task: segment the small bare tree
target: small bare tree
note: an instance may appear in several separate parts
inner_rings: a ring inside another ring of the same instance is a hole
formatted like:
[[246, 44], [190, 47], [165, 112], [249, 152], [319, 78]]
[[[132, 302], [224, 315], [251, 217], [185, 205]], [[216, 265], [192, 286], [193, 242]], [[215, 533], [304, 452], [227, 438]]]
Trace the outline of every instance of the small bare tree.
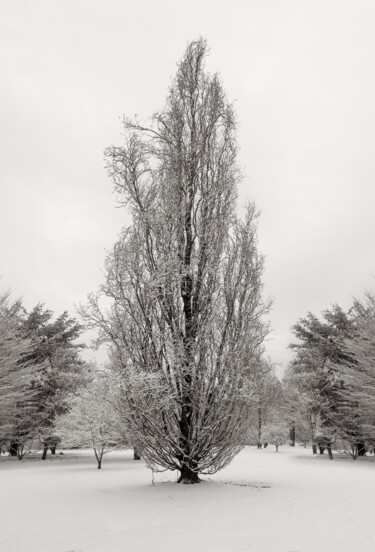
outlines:
[[[97, 295], [92, 295], [85, 313], [86, 320], [101, 329], [101, 338], [111, 344], [112, 366], [121, 374], [127, 419], [132, 441], [152, 469], [180, 470], [179, 483], [197, 483], [201, 473], [213, 473], [225, 466], [240, 449], [252, 396], [250, 373], [254, 358], [258, 358], [267, 329], [261, 319], [269, 304], [262, 301], [262, 285], [263, 259], [257, 251], [256, 221], [257, 212], [253, 204], [248, 204], [243, 219], [236, 215], [236, 188], [240, 175], [236, 161], [237, 147], [235, 138], [236, 122], [233, 108], [227, 101], [218, 76], [205, 73], [203, 64], [208, 49], [203, 39], [188, 45], [170, 90], [165, 109], [155, 114], [150, 125], [124, 119], [126, 142], [124, 147], [111, 147], [107, 150], [108, 168], [121, 204], [128, 206], [132, 217], [132, 225], [124, 230], [106, 261], [106, 283]], [[110, 306], [103, 310], [103, 297], [110, 298]]]
[[275, 445], [276, 452], [278, 452], [279, 446], [283, 445], [287, 443], [289, 438], [289, 427], [285, 422], [281, 421], [275, 421], [268, 424], [264, 432], [264, 438], [266, 442]]
[[115, 401], [112, 390], [105, 379], [99, 378], [92, 381], [74, 397], [70, 398], [70, 408], [69, 412], [58, 417], [55, 424], [55, 433], [61, 440], [62, 446], [88, 446], [93, 448], [98, 465], [98, 469], [101, 469], [102, 461], [104, 455], [125, 443], [122, 419], [115, 405]]

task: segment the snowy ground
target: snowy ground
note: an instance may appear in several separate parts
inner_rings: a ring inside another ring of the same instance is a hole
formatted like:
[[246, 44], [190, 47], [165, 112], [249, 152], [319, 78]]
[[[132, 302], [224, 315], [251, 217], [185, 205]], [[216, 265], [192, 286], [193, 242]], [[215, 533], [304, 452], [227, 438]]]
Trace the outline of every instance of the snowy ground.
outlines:
[[372, 551], [375, 543], [374, 505], [375, 487], [375, 459], [336, 459], [330, 462], [327, 457], [313, 457], [310, 450], [283, 447], [277, 455], [273, 447], [260, 451], [250, 448], [245, 449], [230, 466], [199, 485], [189, 486], [176, 485], [174, 473], [158, 474], [153, 487], [150, 473], [141, 462], [133, 461], [131, 451], [117, 452], [105, 457], [102, 470], [98, 471], [91, 451], [72, 451], [52, 460], [26, 459], [22, 462], [2, 457], [0, 465], [0, 550], [11, 552], [124, 552], [236, 552], [241, 551], [264, 552], [319, 552]]

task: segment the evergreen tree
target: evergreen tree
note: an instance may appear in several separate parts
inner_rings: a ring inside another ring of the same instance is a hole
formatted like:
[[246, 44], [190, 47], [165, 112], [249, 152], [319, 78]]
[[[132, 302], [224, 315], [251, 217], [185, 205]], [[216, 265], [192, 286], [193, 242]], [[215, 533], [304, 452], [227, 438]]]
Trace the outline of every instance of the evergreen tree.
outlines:
[[32, 400], [27, 403], [17, 403], [17, 414], [13, 424], [12, 433], [12, 439], [17, 445], [20, 456], [27, 441], [38, 438], [43, 446], [43, 460], [50, 446], [53, 452], [57, 442], [53, 429], [55, 418], [66, 410], [67, 406], [66, 399], [81, 381], [81, 372], [84, 365], [78, 354], [83, 345], [78, 345], [74, 342], [80, 335], [81, 327], [75, 320], [70, 318], [66, 312], [53, 320], [53, 313], [39, 303], [29, 314], [23, 309], [19, 316], [18, 321], [19, 330], [27, 339], [29, 346], [23, 360], [28, 365], [31, 375], [28, 385], [29, 391], [32, 395]]
[[32, 343], [22, 329], [21, 316], [23, 312], [22, 306], [19, 301], [12, 303], [8, 293], [3, 293], [0, 297], [0, 441], [9, 446], [11, 455], [19, 454], [17, 435], [15, 435], [15, 427], [23, 425], [25, 418], [28, 419], [34, 410], [35, 400], [35, 392], [32, 388], [33, 366], [28, 359], [32, 349]]
[[[360, 441], [361, 437], [360, 427], [354, 416], [348, 417], [347, 412], [349, 406], [348, 397], [345, 393], [345, 383], [342, 373], [342, 367], [351, 359], [343, 343], [353, 334], [355, 323], [353, 316], [343, 311], [337, 304], [330, 309], [323, 312], [322, 320], [310, 313], [293, 327], [293, 332], [300, 342], [290, 345], [295, 352], [295, 357], [290, 366], [287, 376], [287, 380], [290, 390], [298, 391], [299, 397], [295, 403], [291, 405], [291, 410], [294, 414], [295, 419], [301, 420], [301, 415], [304, 411], [304, 424], [312, 439], [314, 452], [317, 444], [323, 448], [327, 447], [331, 457], [331, 445], [336, 437], [345, 435], [352, 440]], [[351, 407], [356, 406], [351, 402]]]

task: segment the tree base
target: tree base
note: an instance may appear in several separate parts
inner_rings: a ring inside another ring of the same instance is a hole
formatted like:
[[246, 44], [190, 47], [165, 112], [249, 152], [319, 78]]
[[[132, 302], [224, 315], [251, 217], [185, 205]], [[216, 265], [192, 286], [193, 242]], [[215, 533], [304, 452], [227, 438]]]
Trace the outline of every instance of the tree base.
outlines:
[[198, 475], [198, 473], [194, 472], [189, 469], [185, 467], [183, 467], [181, 471], [180, 475], [177, 481], [177, 483], [188, 484], [196, 484], [201, 482], [201, 480]]
[[201, 482], [202, 481], [198, 476], [196, 477], [184, 477], [180, 476], [177, 482], [177, 483], [188, 484], [196, 484]]

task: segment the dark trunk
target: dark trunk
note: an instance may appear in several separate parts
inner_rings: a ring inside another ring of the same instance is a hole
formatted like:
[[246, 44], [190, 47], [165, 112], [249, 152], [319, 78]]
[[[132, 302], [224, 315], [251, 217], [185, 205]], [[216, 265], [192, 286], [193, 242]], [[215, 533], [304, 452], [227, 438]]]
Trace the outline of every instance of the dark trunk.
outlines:
[[260, 406], [258, 406], [258, 449], [261, 449], [262, 447], [261, 440], [262, 442], [262, 410]]
[[184, 465], [183, 465], [180, 471], [180, 476], [177, 481], [178, 483], [189, 484], [193, 484], [198, 483], [201, 481], [197, 473], [191, 470], [188, 466]]
[[42, 460], [45, 460], [47, 456], [48, 449], [48, 445], [46, 444], [44, 444], [43, 452], [42, 456]]
[[363, 442], [358, 442], [357, 444], [358, 456], [362, 457], [366, 455], [366, 450], [365, 443]]
[[295, 446], [296, 429], [294, 424], [290, 429], [290, 446]]
[[99, 448], [100, 449], [96, 449], [94, 446], [94, 451], [95, 457], [97, 461], [98, 465], [97, 464], [97, 469], [101, 469], [101, 466], [103, 454], [103, 450]]
[[330, 461], [331, 460], [333, 460], [333, 456], [332, 452], [331, 445], [327, 445], [327, 449]]
[[18, 449], [19, 443], [17, 442], [11, 442], [10, 444], [9, 451], [9, 455], [14, 457], [18, 455]]
[[319, 444], [319, 454], [322, 455], [324, 454], [325, 448], [324, 446], [320, 446]]
[[277, 444], [275, 446], [276, 448], [276, 452], [278, 452], [278, 449], [279, 445]]
[[141, 457], [138, 452], [137, 449], [134, 448], [133, 455], [133, 459], [136, 460], [141, 460]]
[[51, 454], [54, 455], [56, 454], [56, 445], [54, 445], [50, 447]]
[[315, 444], [312, 445], [312, 450], [313, 454], [317, 454], [317, 445]]
[[353, 460], [356, 460], [357, 458], [358, 452], [357, 445], [352, 445], [352, 456]]

